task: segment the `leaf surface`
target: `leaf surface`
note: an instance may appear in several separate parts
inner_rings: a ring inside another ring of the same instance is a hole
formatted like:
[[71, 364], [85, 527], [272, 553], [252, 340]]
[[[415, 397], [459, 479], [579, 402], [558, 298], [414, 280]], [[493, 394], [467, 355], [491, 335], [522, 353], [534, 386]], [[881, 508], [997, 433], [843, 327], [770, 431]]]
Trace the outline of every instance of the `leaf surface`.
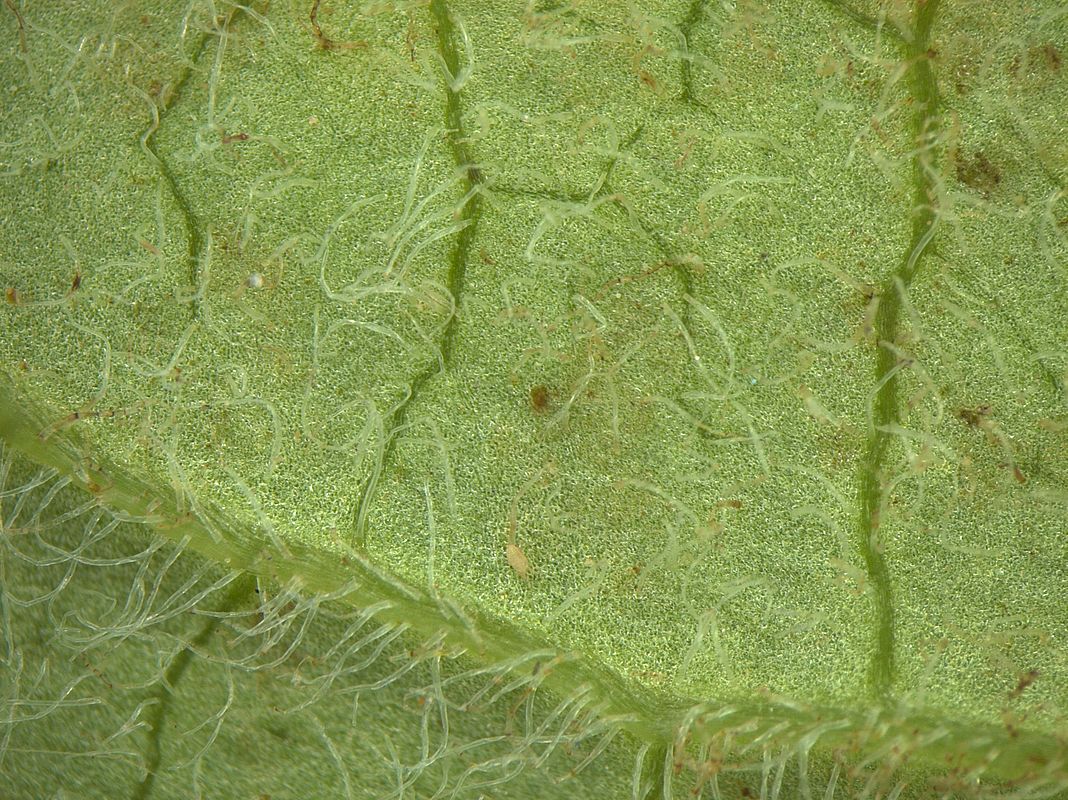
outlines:
[[[838, 2], [456, 3], [84, 3], [77, 6], [5, 1], [0, 163], [1, 419], [9, 456], [3, 523], [9, 573], [36, 586], [32, 565], [76, 564], [102, 514], [139, 522], [189, 570], [223, 583], [183, 607], [181, 583], [157, 591], [194, 615], [164, 637], [143, 616], [122, 623], [100, 610], [99, 638], [79, 639], [54, 611], [43, 622], [74, 656], [42, 686], [93, 685], [95, 654], [114, 645], [123, 703], [149, 703], [130, 719], [134, 794], [220, 791], [196, 776], [229, 758], [220, 732], [193, 761], [176, 757], [153, 707], [211, 729], [210, 695], [242, 696], [272, 678], [271, 632], [289, 612], [251, 589], [261, 579], [307, 616], [305, 662], [337, 671], [294, 739], [316, 751], [352, 796], [502, 792], [547, 796], [539, 761], [569, 744], [574, 796], [680, 791], [860, 796], [937, 790], [984, 796], [987, 784], [1036, 794], [1064, 789], [1068, 566], [1068, 260], [1067, 13], [1058, 3]], [[364, 612], [405, 645], [355, 671], [314, 618], [320, 603], [341, 619]], [[138, 571], [103, 569], [94, 589], [57, 575], [52, 587], [77, 609], [121, 604], [132, 583], [170, 580], [153, 549]], [[64, 708], [34, 726], [16, 725], [22, 688], [9, 679], [10, 731], [36, 730], [37, 744], [8, 744], [5, 768], [30, 785]], [[53, 502], [76, 510], [52, 523], [68, 561], [18, 545]], [[7, 664], [56, 669], [21, 621], [7, 636]], [[331, 691], [361, 702], [377, 741], [342, 737]], [[212, 653], [206, 618], [261, 644], [248, 661]], [[492, 714], [443, 691], [484, 679], [508, 684]], [[161, 700], [174, 672], [205, 671], [187, 702]], [[119, 720], [78, 706], [101, 748]], [[507, 742], [496, 756], [462, 756], [485, 730]], [[382, 771], [350, 779], [347, 770], [373, 751]], [[11, 620], [45, 603], [4, 599]], [[427, 710], [455, 707], [467, 722], [451, 724]], [[476, 786], [474, 763], [507, 780]], [[31, 500], [49, 484], [70, 499]], [[43, 465], [38, 487], [23, 456]], [[422, 716], [397, 710], [422, 697]]]

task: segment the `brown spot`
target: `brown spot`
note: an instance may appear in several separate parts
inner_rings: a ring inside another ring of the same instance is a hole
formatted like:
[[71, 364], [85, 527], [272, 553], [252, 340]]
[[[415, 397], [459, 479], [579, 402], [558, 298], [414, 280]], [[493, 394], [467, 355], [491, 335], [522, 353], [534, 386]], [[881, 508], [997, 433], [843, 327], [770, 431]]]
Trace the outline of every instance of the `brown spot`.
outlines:
[[103, 673], [98, 669], [86, 658], [82, 656], [82, 661], [85, 666], [89, 670], [110, 689], [113, 689], [113, 686]]
[[[348, 50], [366, 47], [366, 42], [357, 40], [349, 41], [336, 41], [325, 35], [318, 21], [321, 0], [313, 0], [309, 14], [309, 18], [315, 39], [322, 50]], [[333, 13], [331, 10], [324, 9], [323, 14]]]
[[416, 59], [416, 34], [414, 18], [410, 16], [407, 31], [406, 38], [410, 59], [414, 63]]
[[611, 289], [615, 287], [648, 277], [668, 267], [675, 265], [683, 266], [684, 265], [669, 259], [660, 262], [638, 273], [627, 274], [611, 279], [602, 285], [597, 294], [598, 299], [602, 298]]
[[232, 135], [222, 135], [222, 144], [226, 145], [235, 142], [242, 142], [247, 141], [250, 137], [248, 133], [242, 132]]
[[985, 196], [990, 194], [1000, 183], [1002, 179], [1002, 175], [1000, 171], [982, 151], [978, 151], [970, 158], [963, 157], [956, 163], [956, 174], [959, 181], [973, 189], [977, 190]]
[[956, 413], [959, 419], [971, 427], [976, 428], [982, 427], [993, 411], [990, 406], [985, 404], [972, 408], [964, 408], [958, 409]]
[[532, 407], [536, 413], [543, 413], [549, 409], [551, 397], [548, 388], [541, 384], [533, 386], [530, 390], [530, 402]]
[[19, 292], [13, 287], [7, 287], [5, 291], [5, 298], [7, 303], [11, 305], [17, 305], [19, 301]]
[[1048, 68], [1053, 71], [1058, 71], [1062, 64], [1062, 57], [1058, 49], [1051, 43], [1046, 43], [1039, 48], [1042, 55]]
[[1020, 676], [1016, 688], [1009, 693], [1010, 700], [1018, 697], [1029, 687], [1033, 684], [1039, 675], [1038, 670], [1033, 669]]
[[1057, 47], [1051, 41], [1043, 44], [1029, 48], [1025, 57], [1018, 54], [1013, 57], [1007, 66], [1008, 71], [1015, 77], [1020, 78], [1025, 66], [1029, 68], [1029, 72], [1034, 72], [1036, 67], [1043, 67], [1052, 72], [1058, 72], [1062, 66], [1063, 58]]
[[79, 289], [82, 281], [82, 276], [80, 272], [76, 272], [72, 281], [70, 292], [73, 293]]
[[656, 93], [660, 94], [662, 90], [659, 82], [655, 77], [645, 70], [641, 70], [639, 73], [639, 78], [642, 84]]
[[1017, 738], [1019, 735], [1019, 723], [1023, 721], [1021, 717], [1006, 709], [1002, 711], [1001, 716], [1007, 734], [1012, 738]]

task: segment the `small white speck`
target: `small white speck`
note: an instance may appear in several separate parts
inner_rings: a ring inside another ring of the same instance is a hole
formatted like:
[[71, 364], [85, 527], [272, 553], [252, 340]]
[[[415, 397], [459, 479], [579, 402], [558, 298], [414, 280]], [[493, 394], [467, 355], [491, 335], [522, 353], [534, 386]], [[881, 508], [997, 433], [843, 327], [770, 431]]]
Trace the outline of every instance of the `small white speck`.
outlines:
[[248, 277], [245, 284], [251, 289], [259, 289], [263, 287], [265, 282], [263, 275], [258, 272], [253, 272]]

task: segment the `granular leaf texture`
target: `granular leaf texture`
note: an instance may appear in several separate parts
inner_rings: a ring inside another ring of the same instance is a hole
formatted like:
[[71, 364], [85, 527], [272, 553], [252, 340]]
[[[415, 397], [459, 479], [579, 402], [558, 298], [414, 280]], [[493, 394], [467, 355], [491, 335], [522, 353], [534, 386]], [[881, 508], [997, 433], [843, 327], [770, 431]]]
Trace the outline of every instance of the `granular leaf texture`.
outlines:
[[5, 0], [0, 6], [0, 689], [0, 774], [11, 798], [1040, 798], [1068, 796], [1068, 58], [1068, 8], [1056, 1], [501, 0], [80, 2]]

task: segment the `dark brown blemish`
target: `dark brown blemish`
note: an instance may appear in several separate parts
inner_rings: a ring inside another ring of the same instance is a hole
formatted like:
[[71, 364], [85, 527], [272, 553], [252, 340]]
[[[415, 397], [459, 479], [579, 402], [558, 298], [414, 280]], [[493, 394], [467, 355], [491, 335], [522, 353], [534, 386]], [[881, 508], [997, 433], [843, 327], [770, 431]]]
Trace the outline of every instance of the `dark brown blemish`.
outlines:
[[661, 92], [661, 87], [659, 82], [652, 74], [642, 69], [639, 73], [640, 82], [649, 89], [658, 94]]
[[631, 282], [648, 277], [673, 264], [672, 260], [664, 260], [640, 272], [631, 274], [627, 274], [613, 278], [604, 283], [596, 295], [596, 299], [603, 298], [608, 291], [618, 286], [625, 285]]
[[113, 689], [113, 686], [104, 674], [98, 669], [83, 655], [81, 659], [86, 668], [90, 671], [100, 680], [106, 685], [108, 689]]
[[[366, 42], [357, 40], [349, 41], [336, 41], [325, 35], [318, 21], [321, 0], [313, 0], [309, 16], [313, 34], [320, 48], [324, 50], [348, 50], [366, 47]], [[324, 9], [324, 13], [332, 13], [332, 11]]]
[[1035, 669], [1031, 670], [1020, 676], [1016, 687], [1009, 694], [1009, 699], [1016, 699], [1029, 687], [1033, 684], [1039, 675], [1039, 671]]
[[1048, 42], [1037, 49], [1041, 54], [1043, 60], [1050, 69], [1055, 73], [1061, 66], [1061, 52], [1054, 47], [1052, 42]]
[[548, 388], [545, 385], [539, 384], [530, 388], [530, 402], [535, 413], [544, 413], [549, 409], [551, 398]]
[[956, 176], [960, 182], [980, 192], [985, 196], [990, 194], [1000, 183], [1002, 179], [1001, 172], [982, 151], [977, 151], [970, 159], [963, 157], [956, 163]]
[[992, 411], [991, 406], [983, 404], [973, 408], [961, 408], [957, 410], [956, 415], [966, 424], [974, 428], [978, 428], [982, 426], [991, 415]]
[[5, 4], [14, 15], [16, 19], [18, 30], [20, 49], [23, 53], [28, 52], [26, 36], [26, 26], [25, 21], [19, 9], [12, 0], [4, 0]]
[[1051, 72], [1058, 72], [1062, 66], [1063, 57], [1058, 49], [1051, 41], [1043, 44], [1029, 48], [1025, 57], [1016, 54], [1007, 65], [1008, 72], [1016, 78], [1021, 78], [1025, 65], [1031, 73], [1038, 67], [1043, 67]]
[[1039, 48], [1045, 60], [1046, 66], [1052, 71], [1059, 71], [1062, 64], [1062, 57], [1058, 49], [1051, 43], [1046, 43]]

